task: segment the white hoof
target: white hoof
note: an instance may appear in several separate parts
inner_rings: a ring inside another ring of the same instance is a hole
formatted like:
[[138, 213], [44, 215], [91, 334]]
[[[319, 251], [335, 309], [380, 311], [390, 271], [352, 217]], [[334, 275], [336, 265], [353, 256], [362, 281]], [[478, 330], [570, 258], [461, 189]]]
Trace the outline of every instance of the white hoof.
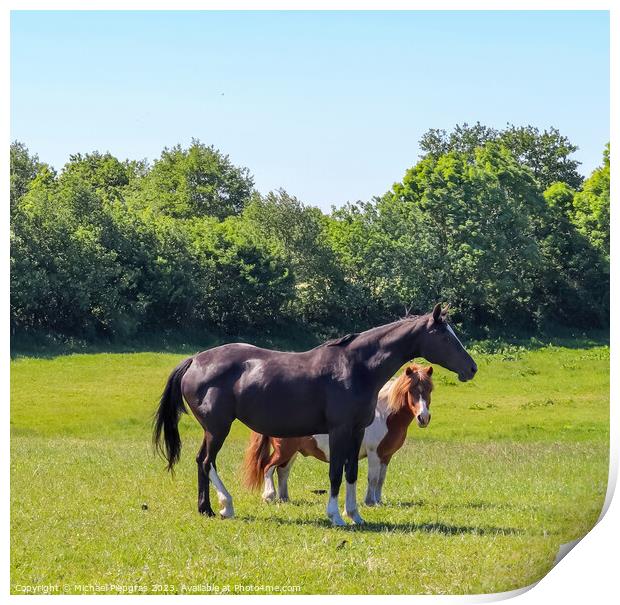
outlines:
[[273, 502], [276, 500], [276, 496], [275, 492], [266, 492], [268, 493], [263, 493], [262, 498], [264, 502], [269, 503]]
[[338, 502], [337, 497], [330, 497], [327, 508], [327, 516], [332, 523], [333, 526], [345, 526], [346, 524], [342, 518], [339, 511]]
[[220, 511], [220, 515], [223, 519], [227, 519], [235, 517], [234, 516], [234, 509], [232, 503], [224, 506]]
[[357, 509], [354, 509], [356, 510], [350, 512], [346, 511], [345, 510], [345, 515], [351, 520], [353, 524], [358, 525], [363, 525], [364, 521], [360, 515]]
[[327, 515], [333, 525], [331, 526], [339, 527], [346, 526], [345, 522], [340, 515], [340, 514], [336, 513], [336, 514]]

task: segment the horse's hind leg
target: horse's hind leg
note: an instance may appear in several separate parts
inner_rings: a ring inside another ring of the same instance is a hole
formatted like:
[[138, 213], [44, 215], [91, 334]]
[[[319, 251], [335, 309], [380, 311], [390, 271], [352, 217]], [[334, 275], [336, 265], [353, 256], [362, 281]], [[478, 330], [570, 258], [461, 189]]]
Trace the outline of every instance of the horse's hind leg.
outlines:
[[233, 518], [234, 512], [232, 497], [225, 487], [217, 472], [216, 463], [217, 455], [223, 444], [229, 432], [231, 422], [226, 426], [219, 426], [217, 430], [210, 429], [206, 431], [206, 440], [207, 446], [206, 451], [206, 455], [203, 462], [203, 470], [213, 484], [217, 494], [219, 502], [222, 507], [219, 514], [224, 518]]
[[294, 462], [295, 458], [297, 454], [295, 453], [289, 461], [285, 464], [277, 468], [278, 482], [278, 496], [280, 501], [285, 502], [289, 502], [288, 483], [288, 479], [291, 468]]
[[214, 465], [212, 463], [208, 478], [212, 481], [217, 493], [219, 502], [222, 507], [220, 510], [220, 515], [224, 518], [230, 518], [234, 517], [234, 511], [232, 497], [226, 489], [217, 472]]
[[215, 514], [210, 505], [209, 490], [209, 478], [204, 469], [204, 460], [206, 456], [206, 452], [207, 448], [206, 443], [207, 437], [206, 434], [196, 458], [198, 474], [198, 512], [207, 516], [214, 516]]
[[273, 477], [274, 473], [277, 468], [272, 456], [265, 470], [264, 477], [264, 487], [263, 491], [262, 496], [263, 501], [267, 503], [272, 502], [276, 499], [276, 492]]

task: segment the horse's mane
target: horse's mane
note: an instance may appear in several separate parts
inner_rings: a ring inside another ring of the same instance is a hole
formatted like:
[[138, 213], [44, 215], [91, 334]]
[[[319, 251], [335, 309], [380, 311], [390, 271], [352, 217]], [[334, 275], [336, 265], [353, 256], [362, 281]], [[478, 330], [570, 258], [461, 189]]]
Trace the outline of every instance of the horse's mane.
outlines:
[[412, 314], [407, 313], [405, 316], [401, 317], [398, 321], [402, 322], [403, 321], [414, 320], [418, 319], [423, 316], [422, 315], [418, 315]]
[[[349, 344], [354, 340], [360, 336], [360, 333], [350, 333], [338, 338], [329, 340], [314, 348], [319, 348], [331, 346], [345, 346]], [[392, 323], [394, 324], [398, 324], [419, 319], [419, 318], [423, 316], [408, 314]], [[367, 331], [367, 332], [371, 332], [374, 330], [383, 329], [387, 326], [378, 326]]]
[[348, 334], [339, 338], [329, 340], [323, 343], [316, 348], [331, 346], [345, 346], [351, 342], [360, 335], [357, 333], [351, 333], [353, 334]]
[[[388, 397], [386, 409], [388, 413], [393, 413], [398, 411], [403, 407], [407, 405], [407, 397], [411, 384], [413, 374], [409, 375], [404, 371], [395, 381], [390, 390]], [[408, 367], [416, 374], [418, 378], [429, 390], [433, 390], [433, 385], [432, 378], [425, 372], [423, 372], [424, 366], [413, 363]]]

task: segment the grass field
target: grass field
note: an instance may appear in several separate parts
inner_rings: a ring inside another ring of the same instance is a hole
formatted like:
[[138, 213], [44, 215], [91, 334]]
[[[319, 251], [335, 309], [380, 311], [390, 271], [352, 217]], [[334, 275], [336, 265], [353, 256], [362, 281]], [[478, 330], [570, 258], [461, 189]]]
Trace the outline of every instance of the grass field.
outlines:
[[[163, 461], [153, 457], [150, 445], [150, 419], [170, 370], [186, 355], [154, 353], [73, 355], [44, 359], [22, 357], [11, 362], [11, 581], [13, 594], [34, 590], [56, 592], [252, 592], [298, 591], [302, 593], [481, 593], [512, 590], [536, 582], [550, 569], [559, 545], [584, 535], [596, 521], [604, 500], [608, 468], [609, 410], [609, 347], [591, 343], [581, 348], [550, 346], [535, 350], [509, 349], [493, 354], [475, 354], [480, 370], [475, 380], [463, 385], [447, 372], [436, 368], [432, 423], [426, 431], [412, 427], [406, 445], [392, 460], [385, 487], [386, 504], [380, 508], [360, 508], [368, 524], [361, 528], [329, 528], [325, 515], [326, 496], [313, 493], [328, 486], [327, 466], [316, 460], [300, 459], [290, 478], [291, 503], [266, 505], [240, 486], [239, 469], [248, 429], [236, 423], [217, 461], [221, 476], [235, 499], [236, 520], [204, 519], [196, 513], [196, 472], [194, 458], [200, 439], [197, 423], [190, 416], [182, 418], [183, 454], [174, 479], [165, 473]], [[359, 497], [364, 497], [366, 462], [361, 463]]]

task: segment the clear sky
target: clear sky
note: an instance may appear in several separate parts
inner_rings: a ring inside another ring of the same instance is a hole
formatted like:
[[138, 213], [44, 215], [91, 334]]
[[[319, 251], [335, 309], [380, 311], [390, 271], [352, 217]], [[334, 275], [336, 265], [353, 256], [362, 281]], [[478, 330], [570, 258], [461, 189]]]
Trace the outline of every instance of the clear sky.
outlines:
[[585, 175], [600, 163], [604, 145], [609, 139], [609, 21], [607, 12], [461, 12], [431, 11], [392, 12], [13, 12], [11, 22], [12, 135], [58, 169], [73, 152], [109, 151], [121, 159], [156, 158], [165, 146], [190, 143], [192, 136], [229, 154], [234, 163], [249, 167], [261, 192], [282, 187], [304, 201], [324, 208], [384, 193], [419, 157], [419, 136], [429, 128], [451, 128], [457, 123], [478, 121], [499, 128], [510, 122], [518, 125], [555, 126], [581, 148], [576, 156]]

